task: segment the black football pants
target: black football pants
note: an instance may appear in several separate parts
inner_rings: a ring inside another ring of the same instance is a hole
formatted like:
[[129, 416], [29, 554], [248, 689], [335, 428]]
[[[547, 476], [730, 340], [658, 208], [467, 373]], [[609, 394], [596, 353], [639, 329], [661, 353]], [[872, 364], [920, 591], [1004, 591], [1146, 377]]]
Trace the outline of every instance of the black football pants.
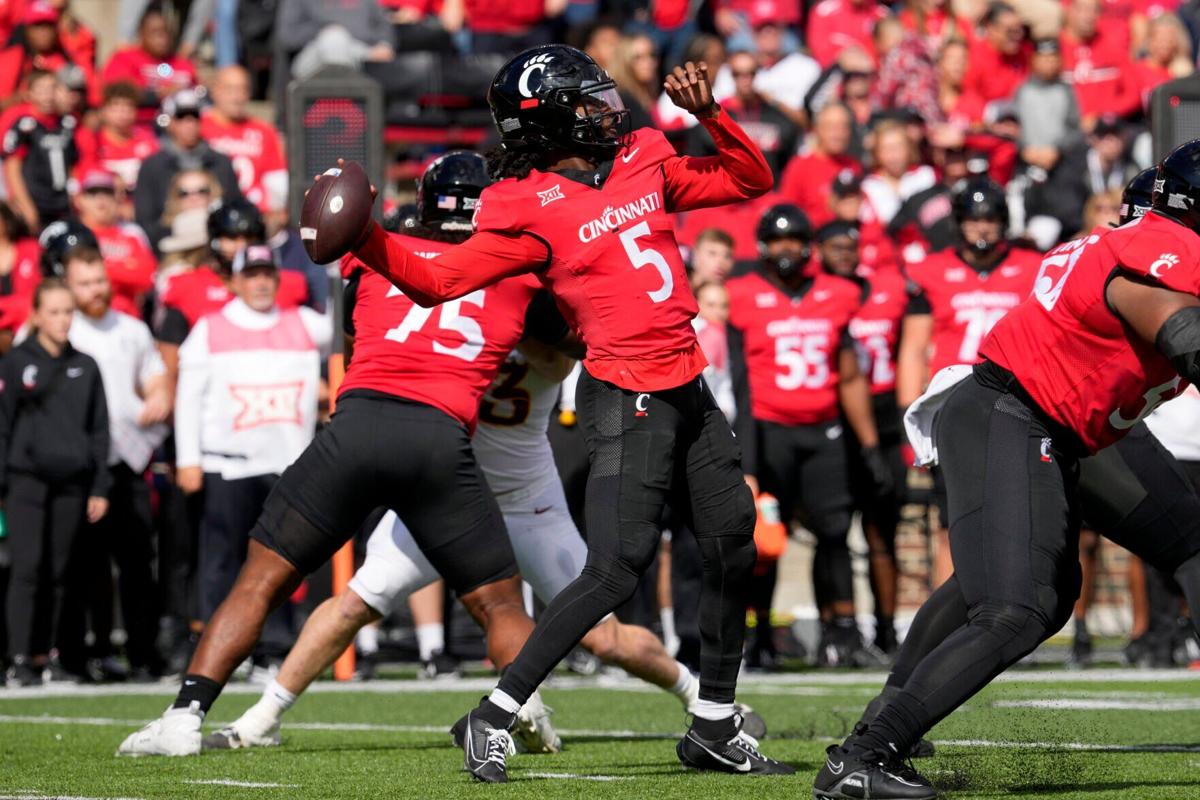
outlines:
[[756, 510], [741, 469], [740, 452], [729, 425], [701, 378], [673, 389], [649, 393], [631, 392], [594, 378], [584, 371], [577, 387], [577, 407], [591, 462], [586, 499], [588, 559], [581, 575], [550, 602], [524, 648], [502, 677], [499, 688], [522, 705], [550, 672], [589, 630], [633, 594], [641, 577], [657, 553], [663, 509], [668, 503], [694, 533], [704, 562], [699, 615], [701, 642], [701, 698], [717, 702], [733, 702], [741, 657], [747, 589], [756, 554], [753, 538]]

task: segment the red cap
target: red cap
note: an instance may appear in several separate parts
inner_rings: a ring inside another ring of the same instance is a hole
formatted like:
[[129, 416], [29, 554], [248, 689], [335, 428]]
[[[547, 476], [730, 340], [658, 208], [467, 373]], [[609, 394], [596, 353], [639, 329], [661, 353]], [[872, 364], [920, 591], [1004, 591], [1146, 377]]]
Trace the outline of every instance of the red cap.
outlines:
[[116, 186], [113, 174], [103, 169], [92, 168], [85, 171], [80, 181], [80, 191], [85, 192], [95, 190], [102, 190], [115, 191]]
[[786, 15], [780, 3], [775, 0], [755, 0], [748, 11], [748, 20], [751, 27], [756, 29], [768, 25], [784, 25]]
[[43, 0], [34, 0], [27, 8], [22, 21], [25, 25], [46, 24], [57, 24], [60, 18], [60, 14], [59, 10]]

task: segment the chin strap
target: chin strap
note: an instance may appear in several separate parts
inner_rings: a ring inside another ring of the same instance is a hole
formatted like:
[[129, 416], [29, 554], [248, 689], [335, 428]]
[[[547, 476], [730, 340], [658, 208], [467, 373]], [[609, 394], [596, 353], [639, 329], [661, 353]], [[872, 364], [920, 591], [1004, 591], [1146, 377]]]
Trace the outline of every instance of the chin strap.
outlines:
[[1192, 306], [1180, 310], [1171, 315], [1163, 324], [1155, 338], [1155, 347], [1168, 358], [1182, 376], [1193, 384], [1200, 383], [1200, 306]]

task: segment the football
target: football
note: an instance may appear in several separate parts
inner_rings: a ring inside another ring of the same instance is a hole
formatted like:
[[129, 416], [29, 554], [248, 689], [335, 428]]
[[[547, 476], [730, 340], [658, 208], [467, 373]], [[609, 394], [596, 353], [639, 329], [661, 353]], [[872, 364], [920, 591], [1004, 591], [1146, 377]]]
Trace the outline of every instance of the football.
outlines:
[[326, 170], [315, 182], [305, 196], [300, 219], [301, 239], [308, 254], [317, 264], [327, 264], [337, 260], [359, 241], [370, 222], [373, 204], [370, 182], [364, 170], [357, 162], [349, 161], [340, 166]]

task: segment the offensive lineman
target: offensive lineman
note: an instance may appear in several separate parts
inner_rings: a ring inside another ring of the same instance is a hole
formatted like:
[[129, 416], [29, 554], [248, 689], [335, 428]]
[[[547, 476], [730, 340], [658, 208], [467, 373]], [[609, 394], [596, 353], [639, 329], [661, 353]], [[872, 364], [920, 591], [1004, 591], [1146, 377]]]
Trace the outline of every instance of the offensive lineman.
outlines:
[[[999, 322], [980, 350], [984, 360], [960, 380], [927, 392], [921, 403], [940, 401], [932, 432], [947, 479], [955, 576], [926, 601], [913, 625], [930, 631], [945, 624], [930, 619], [944, 615], [965, 620], [958, 626], [914, 647], [923, 651], [874, 718], [839, 746], [831, 746], [814, 786], [814, 797], [932, 798], [937, 794], [925, 779], [899, 762], [917, 738], [1064, 624], [1080, 587], [1076, 553], [1082, 494], [1074, 479], [1086, 455], [1115, 453], [1129, 463], [1132, 482], [1107, 484], [1134, 497], [1133, 511], [1121, 522], [1128, 539], [1118, 541], [1152, 563], [1169, 567], [1194, 612], [1200, 611], [1200, 537], [1196, 534], [1194, 493], [1186, 491], [1187, 478], [1138, 433], [1140, 420], [1200, 376], [1200, 139], [1178, 147], [1160, 164], [1150, 213], [1109, 232], [1096, 232], [1053, 249], [1042, 262], [1033, 295]], [[1148, 475], [1152, 461], [1135, 461], [1120, 443], [1140, 441], [1134, 448], [1166, 468]]]
[[[559, 386], [575, 362], [534, 340], [526, 340], [505, 362], [483, 398], [472, 446], [502, 512], [522, 576], [545, 604], [580, 574], [586, 557], [586, 545], [573, 524], [546, 434], [551, 411], [557, 401]], [[346, 592], [316, 608], [272, 685], [267, 687], [261, 700], [230, 725], [204, 739], [205, 750], [279, 745], [280, 718], [296, 699], [347, 647], [360, 628], [387, 615], [413, 592], [439, 578], [437, 572], [420, 551], [407, 528], [393, 512], [386, 513], [367, 543], [367, 556]], [[397, 236], [395, 241], [429, 256], [445, 250], [447, 245], [416, 237], [422, 233], [453, 243], [466, 238], [479, 192], [489, 183], [481, 155], [462, 152], [445, 155], [425, 170], [418, 192], [418, 226], [407, 236]], [[622, 624], [610, 616], [586, 635], [581, 644], [604, 659], [677, 695], [687, 708], [699, 700], [699, 685], [688, 669], [668, 655], [659, 640], [646, 628]], [[521, 709], [516, 731], [527, 751], [558, 750], [555, 736], [544, 720], [546, 715], [536, 692]], [[347, 255], [341, 269], [354, 285], [390, 288], [386, 280]], [[447, 210], [438, 205], [454, 187], [459, 208]], [[758, 730], [750, 735], [762, 735], [766, 726], [747, 708], [742, 709]]]
[[415, 257], [373, 225], [353, 253], [419, 302], [430, 305], [463, 295], [508, 276], [534, 273], [551, 291], [587, 348], [576, 401], [591, 460], [586, 505], [589, 557], [582, 574], [551, 602], [530, 639], [489, 697], [467, 715], [463, 764], [472, 775], [487, 782], [505, 782], [516, 712], [560, 660], [605, 616], [631, 595], [658, 548], [660, 516], [668, 500], [696, 535], [705, 566], [700, 607], [701, 687], [691, 727], [676, 750], [685, 765], [734, 773], [791, 774], [794, 768], [764, 757], [742, 729], [734, 704], [742, 651], [747, 584], [755, 561], [753, 500], [741, 470], [739, 450], [728, 424], [700, 375], [706, 363], [691, 322], [697, 311], [667, 213], [755, 198], [772, 188], [772, 175], [760, 151], [713, 101], [705, 64], [677, 67], [664, 83], [673, 103], [697, 116], [717, 144], [717, 157], [678, 157], [661, 133], [646, 128], [629, 134], [627, 113], [611, 78], [587, 55], [564, 45], [547, 45], [523, 52], [500, 69], [487, 95], [504, 146], [491, 161], [491, 174], [500, 181], [485, 191], [475, 221], [477, 233], [451, 252], [430, 261]]

